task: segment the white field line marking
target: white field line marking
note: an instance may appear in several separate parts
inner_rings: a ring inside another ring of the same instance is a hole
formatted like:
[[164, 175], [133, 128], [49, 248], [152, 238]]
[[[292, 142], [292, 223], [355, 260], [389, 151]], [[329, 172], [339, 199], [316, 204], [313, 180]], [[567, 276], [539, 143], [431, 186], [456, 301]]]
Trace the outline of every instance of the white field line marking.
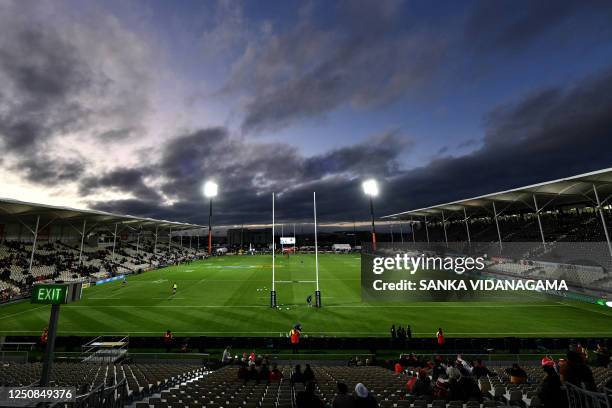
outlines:
[[[465, 335], [469, 336], [478, 335], [533, 335], [574, 335], [578, 334], [595, 335], [610, 335], [612, 332], [588, 332], [580, 331], [578, 332], [447, 332], [447, 335]], [[277, 334], [280, 332], [278, 331], [250, 331], [246, 332], [228, 331], [176, 331], [175, 334], [266, 334]], [[160, 331], [118, 331], [114, 332], [106, 331], [77, 331], [73, 330], [69, 331], [64, 330], [60, 330], [60, 333], [71, 333], [94, 334], [104, 333], [109, 335], [114, 334], [155, 334]], [[356, 335], [363, 334], [371, 336], [376, 335], [388, 335], [388, 332], [362, 332], [340, 331], [334, 331], [330, 332], [307, 332], [312, 335], [318, 334], [322, 335], [341, 334], [345, 334]], [[35, 331], [9, 330], [2, 330], [1, 333], [40, 333]], [[428, 332], [417, 332], [412, 335], [434, 337]]]
[[31, 312], [46, 307], [46, 305], [42, 305], [44, 306], [39, 306], [34, 308], [11, 314], [0, 317], [0, 320], [12, 317], [23, 314]]
[[[530, 308], [553, 307], [569, 307], [569, 306], [558, 304], [546, 304], [540, 305], [530, 304], [528, 305], [442, 305], [438, 306], [430, 305], [392, 305], [388, 306], [366, 305], [336, 305], [324, 306], [327, 308], [498, 308], [519, 307]], [[211, 308], [270, 308], [270, 306], [258, 304], [259, 305], [183, 305], [179, 306], [165, 305], [116, 305], [112, 306], [106, 305], [82, 305], [72, 304], [68, 307], [100, 308], [109, 307], [127, 307], [131, 308], [138, 307], [148, 308], [155, 307], [165, 307], [169, 308], [174, 307]]]

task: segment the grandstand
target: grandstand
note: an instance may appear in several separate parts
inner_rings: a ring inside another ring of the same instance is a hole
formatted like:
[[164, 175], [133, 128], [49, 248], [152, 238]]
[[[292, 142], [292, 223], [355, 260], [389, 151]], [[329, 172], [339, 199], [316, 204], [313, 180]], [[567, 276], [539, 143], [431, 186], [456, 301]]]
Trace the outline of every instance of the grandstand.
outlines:
[[49, 279], [65, 281], [88, 279], [97, 280], [119, 275], [147, 271], [158, 267], [207, 256], [205, 248], [200, 246], [199, 232], [203, 227], [198, 225], [113, 214], [99, 211], [83, 210], [30, 203], [9, 199], [0, 199], [0, 291], [3, 301], [27, 297], [31, 286], [34, 282]]
[[498, 263], [492, 270], [521, 277], [549, 277], [553, 279], [563, 278], [573, 283], [576, 290], [598, 296], [612, 296], [612, 247], [609, 230], [612, 220], [610, 200], [612, 196], [612, 168], [462, 200], [402, 212], [386, 216], [381, 219], [399, 222], [408, 222], [412, 227], [411, 239], [413, 247], [422, 250], [436, 246], [450, 248], [459, 253], [480, 253], [497, 257]]

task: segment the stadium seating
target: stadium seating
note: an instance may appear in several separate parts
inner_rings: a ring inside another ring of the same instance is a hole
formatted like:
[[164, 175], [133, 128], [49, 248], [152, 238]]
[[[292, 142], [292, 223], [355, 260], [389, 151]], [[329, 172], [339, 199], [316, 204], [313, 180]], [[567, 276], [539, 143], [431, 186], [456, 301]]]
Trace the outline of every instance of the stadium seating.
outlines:
[[[411, 395], [407, 390], [406, 383], [413, 371], [409, 370], [401, 374], [396, 374], [392, 371], [378, 366], [350, 367], [331, 365], [313, 367], [316, 385], [315, 394], [329, 407], [337, 393], [337, 382], [344, 382], [352, 391], [357, 383], [363, 383], [383, 408], [483, 408], [513, 405], [525, 407], [539, 407], [540, 403], [537, 395], [539, 383], [542, 378], [542, 368], [537, 365], [522, 367], [529, 373], [526, 384], [517, 385], [511, 384], [507, 374], [501, 367], [494, 370], [495, 374], [480, 379], [478, 383], [482, 394], [482, 401], [451, 401], [440, 398], [425, 399]], [[291, 408], [296, 406], [294, 396], [304, 388], [302, 383], [291, 384], [290, 377], [293, 368], [287, 365], [279, 367], [285, 378], [277, 383], [239, 380], [237, 367], [226, 367], [188, 382], [178, 384], [163, 391], [136, 404], [136, 408], [199, 407], [214, 407]], [[593, 371], [601, 381], [612, 378], [612, 370], [601, 368]]]
[[197, 258], [202, 258], [206, 256], [205, 250], [199, 250], [182, 247], [173, 243], [169, 245], [158, 245], [157, 252], [153, 253], [154, 246], [152, 242], [143, 241], [138, 247], [132, 242], [116, 244], [114, 257], [112, 251], [112, 244], [102, 244], [98, 247], [84, 245], [81, 260], [79, 264], [79, 248], [74, 244], [70, 244], [59, 241], [45, 243], [37, 245], [32, 261], [32, 267], [30, 273], [30, 260], [32, 249], [32, 244], [12, 241], [0, 242], [0, 300], [5, 302], [28, 292], [35, 280], [50, 279], [67, 281], [78, 280], [85, 278], [98, 279], [122, 274], [139, 272], [155, 268], [164, 265], [174, 264]]
[[[78, 395], [84, 395], [101, 385], [105, 388], [108, 388], [123, 384], [125, 379], [125, 396], [130, 400], [140, 400], [154, 393], [159, 393], [161, 390], [201, 376], [206, 372], [205, 368], [199, 365], [185, 364], [115, 364], [63, 363], [55, 363], [50, 374], [50, 385], [75, 387]], [[41, 375], [42, 363], [4, 363], [0, 368], [0, 386], [25, 386], [37, 383]], [[120, 407], [127, 401], [121, 401]]]

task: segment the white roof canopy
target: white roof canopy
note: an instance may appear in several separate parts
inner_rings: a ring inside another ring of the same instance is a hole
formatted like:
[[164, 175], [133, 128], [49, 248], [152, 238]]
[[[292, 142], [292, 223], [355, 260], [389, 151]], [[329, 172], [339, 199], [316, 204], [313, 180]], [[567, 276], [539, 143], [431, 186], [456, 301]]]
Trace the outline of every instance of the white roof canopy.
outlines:
[[597, 192], [602, 205], [607, 204], [608, 200], [612, 195], [612, 168], [605, 169], [561, 179], [530, 185], [523, 187], [427, 207], [400, 212], [381, 217], [390, 220], [404, 220], [416, 217], [440, 217], [450, 218], [454, 215], [464, 218], [464, 209], [468, 216], [493, 215], [493, 203], [495, 203], [497, 214], [526, 211], [535, 211], [534, 197], [536, 198], [539, 211], [545, 211], [553, 207], [570, 206], [595, 206], [597, 202], [595, 192]]

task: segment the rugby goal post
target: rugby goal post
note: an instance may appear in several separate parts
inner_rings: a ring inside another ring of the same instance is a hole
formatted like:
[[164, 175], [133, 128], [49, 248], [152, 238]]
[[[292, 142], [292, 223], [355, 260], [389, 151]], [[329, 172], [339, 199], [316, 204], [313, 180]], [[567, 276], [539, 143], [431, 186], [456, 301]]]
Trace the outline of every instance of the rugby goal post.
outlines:
[[[315, 281], [297, 281], [297, 283], [316, 283], [315, 298], [315, 305], [318, 309], [322, 306], [321, 297], [321, 293], [319, 283], [318, 252], [317, 216], [316, 211], [316, 192], [313, 193], [314, 230], [315, 252]], [[275, 237], [275, 192], [272, 195], [272, 268], [272, 289], [270, 293], [270, 304], [271, 308], [277, 308], [277, 302], [276, 283], [285, 281], [277, 281], [275, 271], [275, 254], [276, 250]], [[295, 225], [294, 227], [294, 249], [295, 247]]]

